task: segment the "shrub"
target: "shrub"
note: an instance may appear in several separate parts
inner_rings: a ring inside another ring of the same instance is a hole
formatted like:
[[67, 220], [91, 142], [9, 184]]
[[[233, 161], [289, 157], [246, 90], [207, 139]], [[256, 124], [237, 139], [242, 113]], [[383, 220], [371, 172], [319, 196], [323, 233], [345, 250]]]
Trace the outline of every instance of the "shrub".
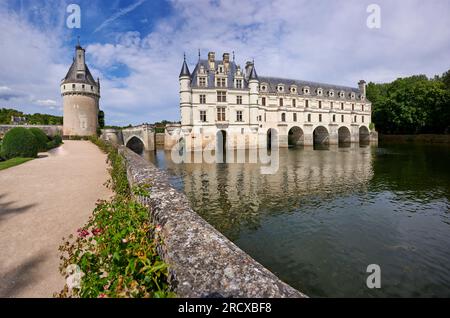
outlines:
[[31, 127], [33, 128], [29, 128], [29, 130], [36, 138], [38, 146], [38, 152], [43, 152], [47, 150], [47, 143], [49, 140], [49, 139], [45, 133], [40, 129], [36, 127]]
[[8, 159], [19, 157], [26, 157], [33, 158], [37, 156], [38, 150], [38, 143], [34, 134], [27, 129], [22, 127], [17, 127], [12, 129], [6, 133], [3, 140], [1, 153], [3, 158]]
[[62, 137], [58, 134], [53, 137], [53, 142], [54, 140], [55, 144], [59, 145], [62, 144]]

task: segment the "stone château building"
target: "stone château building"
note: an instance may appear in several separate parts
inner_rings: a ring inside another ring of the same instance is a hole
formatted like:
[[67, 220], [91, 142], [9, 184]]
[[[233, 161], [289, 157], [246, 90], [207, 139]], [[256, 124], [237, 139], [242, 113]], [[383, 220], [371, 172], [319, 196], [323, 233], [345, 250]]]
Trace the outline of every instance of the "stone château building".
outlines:
[[67, 74], [60, 84], [61, 93], [63, 100], [63, 136], [89, 136], [97, 133], [100, 92], [100, 83], [98, 78], [96, 82], [85, 62], [85, 50], [78, 44], [75, 50], [75, 56], [72, 64]]
[[[215, 52], [208, 52], [208, 59], [199, 59], [191, 74], [185, 59], [179, 76], [180, 88], [181, 130], [178, 135], [185, 141], [203, 147], [214, 144], [219, 134], [226, 140], [227, 147], [246, 148], [257, 146], [264, 146], [268, 136], [276, 134], [280, 148], [290, 145], [312, 145], [316, 143], [335, 144], [342, 142], [370, 142], [371, 104], [366, 98], [366, 89], [365, 82], [361, 80], [356, 88], [297, 80], [258, 76], [254, 62], [247, 62], [244, 69], [234, 62], [234, 53], [231, 61], [229, 53], [224, 53], [221, 60], [215, 60]], [[230, 143], [231, 140], [245, 140], [244, 144]]]

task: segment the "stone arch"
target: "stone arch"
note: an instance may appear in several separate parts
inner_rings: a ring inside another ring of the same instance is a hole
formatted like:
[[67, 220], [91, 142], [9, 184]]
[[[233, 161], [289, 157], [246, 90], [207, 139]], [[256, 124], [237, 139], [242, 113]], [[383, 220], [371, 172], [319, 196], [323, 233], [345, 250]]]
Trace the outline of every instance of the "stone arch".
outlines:
[[130, 136], [125, 143], [125, 146], [137, 153], [140, 154], [144, 151], [145, 147], [145, 145], [143, 141], [140, 137], [133, 135], [134, 136]]
[[291, 146], [297, 146], [304, 145], [304, 134], [303, 130], [300, 127], [296, 126], [292, 126], [288, 132], [288, 145]]
[[277, 130], [273, 128], [269, 128], [267, 131], [266, 135], [267, 139], [267, 148], [270, 149], [273, 147], [277, 147], [278, 145], [278, 132]]
[[369, 143], [370, 141], [370, 132], [368, 128], [365, 126], [363, 125], [359, 127], [359, 142], [362, 143]]
[[349, 128], [345, 126], [341, 126], [338, 130], [338, 140], [339, 146], [351, 144], [351, 133]]
[[313, 144], [316, 145], [328, 145], [329, 143], [329, 133], [326, 127], [322, 126], [318, 126], [314, 129], [313, 134]]

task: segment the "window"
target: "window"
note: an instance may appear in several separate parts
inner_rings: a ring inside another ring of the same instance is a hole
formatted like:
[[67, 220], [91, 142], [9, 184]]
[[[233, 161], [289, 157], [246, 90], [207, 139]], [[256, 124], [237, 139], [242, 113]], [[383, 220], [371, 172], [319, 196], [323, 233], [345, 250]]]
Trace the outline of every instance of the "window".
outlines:
[[344, 103], [341, 103], [341, 110], [344, 110]]
[[241, 128], [241, 134], [244, 134], [244, 128]]
[[91, 90], [93, 90], [93, 86], [91, 84]]
[[262, 86], [261, 87], [262, 91], [266, 91], [266, 86], [264, 85]]
[[293, 113], [293, 121], [296, 122], [297, 120], [297, 113]]
[[219, 87], [226, 87], [226, 79], [224, 78], [217, 78], [216, 86]]
[[308, 122], [311, 122], [311, 114], [308, 114], [307, 118]]
[[281, 115], [281, 121], [284, 122], [286, 121], [286, 115], [287, 114], [283, 113]]
[[202, 122], [206, 122], [206, 112], [205, 110], [201, 110], [200, 113], [200, 121]]
[[319, 114], [319, 122], [322, 122], [322, 114]]
[[357, 116], [355, 114], [354, 119], [355, 124], [357, 121]]
[[202, 87], [206, 87], [206, 77], [199, 77], [199, 86]]
[[361, 109], [364, 113], [364, 104], [361, 105]]
[[341, 122], [344, 122], [344, 115], [341, 115]]
[[221, 66], [219, 66], [219, 72], [222, 73], [223, 73], [223, 67]]
[[242, 105], [242, 96], [237, 96], [237, 98], [236, 102], [238, 105]]
[[217, 110], [217, 121], [225, 121], [225, 107], [218, 107]]
[[264, 113], [264, 122], [266, 122], [266, 113]]
[[242, 87], [242, 80], [241, 79], [237, 79], [236, 82], [236, 88], [241, 89]]
[[279, 101], [279, 106], [282, 107], [283, 105], [283, 98], [280, 98]]
[[333, 102], [330, 102], [330, 108], [333, 109]]
[[217, 102], [226, 102], [226, 92], [224, 91], [217, 91]]
[[305, 100], [305, 107], [308, 108], [309, 106], [309, 101], [307, 100]]
[[352, 110], [353, 112], [355, 107], [354, 106], [356, 105], [352, 104]]
[[334, 123], [336, 120], [336, 115], [333, 115], [332, 119]]
[[361, 116], [362, 120], [362, 123], [364, 123], [364, 116]]
[[63, 85], [63, 89], [65, 89], [65, 85]]
[[318, 104], [320, 110], [322, 107], [322, 101], [319, 101]]
[[266, 98], [264, 97], [262, 97], [262, 106], [266, 106]]
[[82, 84], [82, 89], [85, 89], [85, 84]]
[[199, 96], [200, 100], [200, 104], [206, 104], [206, 95], [202, 94]]
[[75, 89], [75, 84], [72, 84], [72, 88]]
[[243, 120], [242, 111], [237, 111], [236, 114], [236, 121], [238, 122], [242, 122]]
[[292, 102], [292, 106], [295, 107], [296, 107], [296, 99], [293, 99]]

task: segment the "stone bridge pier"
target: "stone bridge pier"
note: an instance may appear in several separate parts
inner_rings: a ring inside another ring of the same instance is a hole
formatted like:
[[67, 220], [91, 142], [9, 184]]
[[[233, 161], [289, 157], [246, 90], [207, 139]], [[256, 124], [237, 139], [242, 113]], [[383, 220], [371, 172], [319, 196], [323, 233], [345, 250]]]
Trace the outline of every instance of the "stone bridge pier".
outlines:
[[122, 129], [122, 136], [123, 144], [134, 151], [139, 153], [143, 151], [155, 151], [155, 131], [153, 126], [149, 125], [142, 125], [139, 126]]

